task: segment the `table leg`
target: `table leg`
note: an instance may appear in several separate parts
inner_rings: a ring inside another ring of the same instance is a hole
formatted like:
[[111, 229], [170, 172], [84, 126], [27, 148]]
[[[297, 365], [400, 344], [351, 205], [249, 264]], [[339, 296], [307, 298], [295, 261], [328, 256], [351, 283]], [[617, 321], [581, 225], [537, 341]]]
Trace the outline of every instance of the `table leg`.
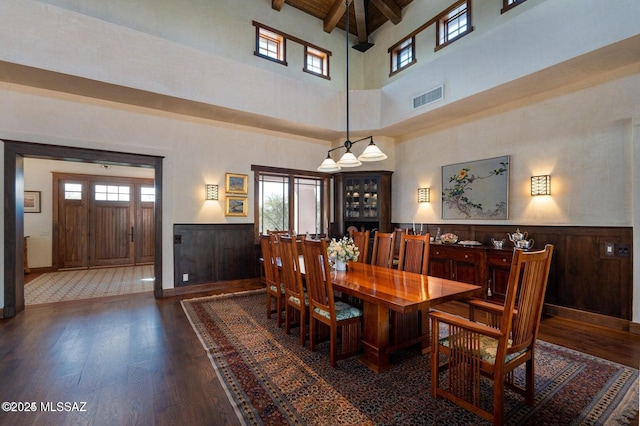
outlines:
[[370, 302], [364, 301], [363, 312], [364, 316], [363, 337], [363, 355], [360, 359], [361, 362], [372, 370], [378, 373], [388, 370], [391, 366], [389, 359], [388, 347], [389, 345], [389, 310], [379, 305]]

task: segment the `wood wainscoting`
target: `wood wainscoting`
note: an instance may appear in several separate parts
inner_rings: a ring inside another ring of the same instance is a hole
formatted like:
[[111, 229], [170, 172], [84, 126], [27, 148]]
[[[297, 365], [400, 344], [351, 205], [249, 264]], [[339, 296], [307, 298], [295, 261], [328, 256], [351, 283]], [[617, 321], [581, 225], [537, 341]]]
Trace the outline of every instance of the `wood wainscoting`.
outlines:
[[[633, 248], [632, 227], [599, 227], [565, 226], [436, 224], [430, 225], [422, 224], [422, 230], [435, 236], [439, 227], [442, 233], [450, 232], [459, 236], [459, 240], [475, 240], [491, 247], [491, 238], [506, 239], [505, 247], [513, 247], [506, 234], [515, 232], [517, 227], [535, 241], [534, 248], [542, 249], [546, 243], [555, 246], [545, 301], [546, 313], [563, 316], [603, 325], [603, 318], [608, 317], [606, 322], [608, 327], [628, 330], [631, 328], [633, 291]], [[398, 227], [412, 228], [414, 224], [393, 224]]]
[[253, 223], [248, 224], [174, 224], [174, 284], [176, 288], [181, 287], [204, 284], [223, 283], [227, 287], [233, 287], [234, 283], [259, 278], [258, 255], [254, 241], [254, 230]]

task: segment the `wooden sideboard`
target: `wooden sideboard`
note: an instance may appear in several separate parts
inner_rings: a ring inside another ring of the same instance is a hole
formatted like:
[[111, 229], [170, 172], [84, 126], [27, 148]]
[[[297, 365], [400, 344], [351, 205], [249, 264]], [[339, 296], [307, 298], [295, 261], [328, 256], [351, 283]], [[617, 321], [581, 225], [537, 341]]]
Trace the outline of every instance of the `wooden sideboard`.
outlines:
[[469, 246], [438, 244], [433, 243], [430, 247], [429, 264], [429, 275], [445, 278], [482, 286], [484, 295], [488, 301], [504, 302], [513, 252], [512, 248], [497, 249], [487, 246]]
[[413, 228], [436, 235], [439, 227], [442, 233], [454, 233], [462, 240], [480, 241], [483, 245], [476, 247], [451, 247], [439, 245], [431, 245], [432, 272], [440, 276], [455, 277], [461, 281], [473, 282], [484, 287], [486, 293], [489, 288], [492, 300], [501, 300], [504, 295], [513, 246], [507, 239], [504, 250], [495, 250], [491, 244], [491, 238], [504, 239], [518, 228], [536, 241], [533, 249], [540, 249], [546, 244], [555, 245], [545, 300], [545, 313], [628, 331], [632, 318], [633, 282], [633, 227], [562, 226], [466, 224], [460, 223], [443, 224], [393, 223], [394, 227]]

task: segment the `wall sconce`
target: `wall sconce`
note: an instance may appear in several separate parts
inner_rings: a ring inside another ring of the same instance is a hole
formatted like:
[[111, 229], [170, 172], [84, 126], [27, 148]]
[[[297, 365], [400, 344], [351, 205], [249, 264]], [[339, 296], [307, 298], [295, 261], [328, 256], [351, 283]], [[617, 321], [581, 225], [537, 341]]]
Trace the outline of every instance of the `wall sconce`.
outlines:
[[418, 191], [418, 202], [421, 203], [426, 203], [430, 202], [430, 188], [419, 188]]
[[218, 185], [214, 184], [206, 184], [206, 200], [218, 200]]
[[531, 176], [531, 196], [544, 195], [550, 195], [550, 175], [542, 175], [538, 176]]

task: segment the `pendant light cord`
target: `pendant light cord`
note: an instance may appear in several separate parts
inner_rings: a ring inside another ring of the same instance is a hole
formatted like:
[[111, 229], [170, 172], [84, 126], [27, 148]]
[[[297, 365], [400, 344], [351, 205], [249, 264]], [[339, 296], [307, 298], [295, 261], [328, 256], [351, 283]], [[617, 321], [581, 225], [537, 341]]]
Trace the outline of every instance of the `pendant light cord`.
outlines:
[[349, 136], [349, 128], [350, 130], [349, 121], [349, 114], [350, 110], [349, 97], [349, 60], [349, 0], [346, 0], [346, 13], [345, 11], [346, 21], [345, 27], [346, 35], [346, 97], [346, 141], [350, 143]]

